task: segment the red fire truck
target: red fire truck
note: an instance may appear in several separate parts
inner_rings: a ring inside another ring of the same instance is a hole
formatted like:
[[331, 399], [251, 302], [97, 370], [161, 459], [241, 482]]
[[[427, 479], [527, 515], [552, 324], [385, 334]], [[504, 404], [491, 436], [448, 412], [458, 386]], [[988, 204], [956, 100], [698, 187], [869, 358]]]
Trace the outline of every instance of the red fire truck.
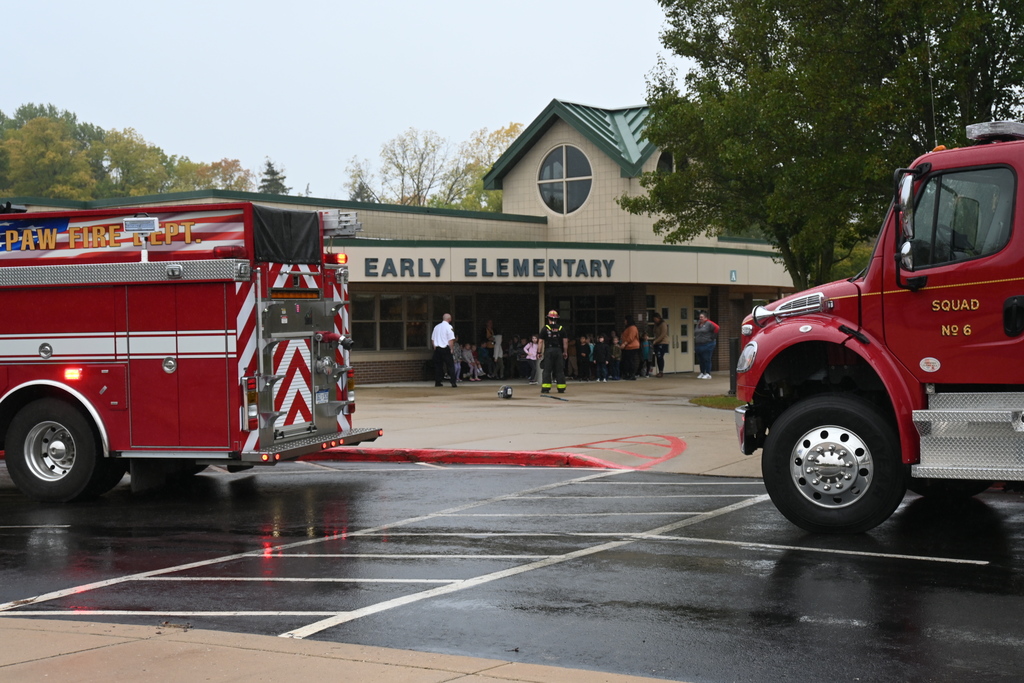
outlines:
[[355, 404], [344, 253], [324, 252], [325, 239], [346, 232], [347, 218], [336, 213], [287, 211], [248, 203], [210, 205], [0, 214], [0, 435], [10, 476], [22, 493], [42, 501], [61, 502], [106, 493], [130, 471], [133, 490], [151, 488], [172, 476], [195, 472], [213, 463], [237, 471], [379, 437], [380, 430], [351, 427]]
[[744, 345], [737, 366], [737, 396], [748, 404], [736, 411], [740, 449], [747, 455], [761, 447], [763, 480], [775, 505], [794, 524], [814, 532], [861, 532], [885, 521], [901, 503], [907, 488], [924, 496], [967, 497], [985, 490], [994, 481], [1024, 481], [1024, 362], [1024, 283], [1024, 125], [1012, 121], [970, 125], [967, 134], [976, 143], [963, 149], [938, 149], [917, 159], [911, 167], [895, 171], [896, 199], [884, 223], [869, 265], [859, 276], [807, 290], [753, 311], [741, 327]]

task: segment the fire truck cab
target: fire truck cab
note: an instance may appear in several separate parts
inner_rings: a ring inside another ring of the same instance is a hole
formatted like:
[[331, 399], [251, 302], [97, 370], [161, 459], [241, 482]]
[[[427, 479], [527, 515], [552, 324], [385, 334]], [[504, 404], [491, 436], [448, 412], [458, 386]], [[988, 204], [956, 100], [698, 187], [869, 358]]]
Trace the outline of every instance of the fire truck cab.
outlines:
[[346, 218], [327, 212], [286, 211], [248, 203], [79, 211], [0, 214], [0, 440], [11, 479], [24, 494], [42, 501], [63, 502], [105, 493], [130, 471], [133, 489], [149, 488], [170, 476], [193, 473], [213, 463], [235, 471], [377, 438], [381, 430], [351, 426], [355, 405], [344, 254], [324, 253], [325, 239], [341, 233]]
[[749, 455], [761, 447], [764, 482], [775, 505], [794, 524], [814, 532], [861, 532], [880, 524], [898, 508], [908, 488], [924, 496], [967, 497], [985, 490], [994, 481], [1024, 481], [1024, 333], [1024, 203], [1020, 179], [1024, 176], [1024, 125], [1011, 121], [968, 126], [968, 136], [977, 144], [961, 149], [937, 149], [895, 173], [895, 197], [866, 270], [854, 278], [816, 287], [754, 310], [742, 324], [743, 347], [737, 367], [737, 396], [748, 404], [735, 413], [741, 450]]

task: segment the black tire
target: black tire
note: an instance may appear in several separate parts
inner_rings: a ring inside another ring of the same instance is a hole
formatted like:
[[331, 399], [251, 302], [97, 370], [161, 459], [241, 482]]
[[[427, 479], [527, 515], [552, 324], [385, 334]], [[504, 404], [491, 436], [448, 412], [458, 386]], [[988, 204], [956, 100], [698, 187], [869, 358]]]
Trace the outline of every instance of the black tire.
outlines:
[[899, 505], [906, 493], [906, 473], [900, 460], [898, 436], [894, 427], [881, 411], [871, 404], [857, 397], [841, 395], [822, 395], [798, 402], [785, 411], [771, 427], [763, 448], [762, 471], [765, 485], [773, 502], [786, 518], [803, 529], [819, 533], [860, 533], [873, 528], [887, 519]]
[[908, 481], [908, 489], [925, 498], [950, 501], [966, 500], [983, 492], [990, 488], [993, 482], [984, 480], [925, 479], [910, 477]]
[[83, 493], [82, 497], [94, 497], [103, 495], [119, 484], [128, 470], [128, 461], [123, 459], [99, 458], [91, 480]]
[[88, 489], [96, 474], [99, 457], [97, 440], [87, 419], [75, 408], [62, 400], [48, 398], [36, 400], [23, 408], [12, 419], [6, 439], [6, 460], [9, 473], [17, 488], [29, 497], [42, 502], [66, 502], [91, 495]]

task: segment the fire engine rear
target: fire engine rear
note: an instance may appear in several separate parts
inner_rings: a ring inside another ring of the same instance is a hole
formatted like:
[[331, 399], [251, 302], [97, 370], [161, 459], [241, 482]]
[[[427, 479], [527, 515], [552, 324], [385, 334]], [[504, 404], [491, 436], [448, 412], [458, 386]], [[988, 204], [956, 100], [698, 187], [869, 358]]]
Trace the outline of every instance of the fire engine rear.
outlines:
[[10, 477], [21, 491], [37, 500], [61, 502], [106, 493], [129, 471], [134, 491], [217, 464], [236, 471], [378, 438], [380, 429], [352, 427], [355, 402], [344, 253], [324, 253], [325, 240], [344, 232], [345, 217], [330, 213], [284, 211], [248, 203], [214, 205], [150, 207], [143, 213], [130, 209], [0, 214], [0, 295], [5, 320], [0, 331], [0, 435]]

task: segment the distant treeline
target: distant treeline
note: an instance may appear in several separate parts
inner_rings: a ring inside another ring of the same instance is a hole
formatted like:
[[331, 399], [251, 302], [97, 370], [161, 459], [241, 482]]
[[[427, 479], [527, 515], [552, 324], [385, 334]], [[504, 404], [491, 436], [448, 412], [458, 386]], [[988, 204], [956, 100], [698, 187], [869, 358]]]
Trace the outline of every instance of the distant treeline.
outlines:
[[[253, 172], [242, 167], [240, 160], [227, 158], [211, 163], [195, 162], [186, 157], [166, 154], [161, 148], [147, 142], [134, 129], [106, 130], [92, 124], [80, 122], [74, 113], [50, 105], [24, 104], [10, 117], [0, 110], [0, 197], [31, 197], [87, 200], [208, 189], [257, 191]], [[283, 181], [284, 177], [274, 169], [278, 179]]]

